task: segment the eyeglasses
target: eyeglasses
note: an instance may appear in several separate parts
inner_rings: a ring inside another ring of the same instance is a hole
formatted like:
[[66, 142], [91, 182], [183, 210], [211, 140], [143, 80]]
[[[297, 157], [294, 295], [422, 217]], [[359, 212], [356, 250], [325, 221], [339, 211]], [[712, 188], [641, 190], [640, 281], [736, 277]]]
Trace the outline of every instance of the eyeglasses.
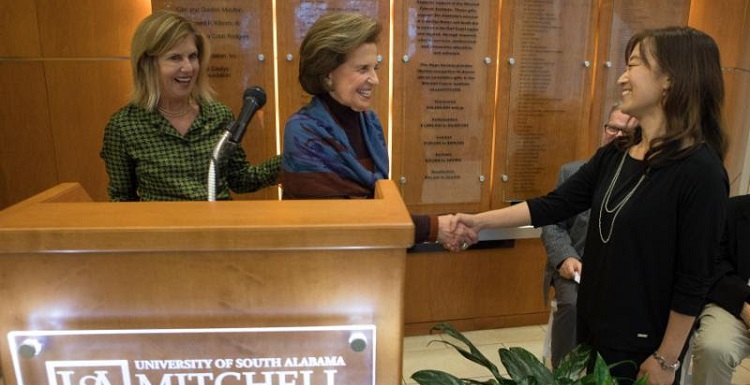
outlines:
[[604, 128], [604, 130], [608, 133], [606, 134], [614, 135], [618, 135], [621, 131], [623, 135], [627, 134], [628, 132], [626, 128], [617, 127], [612, 125], [606, 124], [605, 123]]

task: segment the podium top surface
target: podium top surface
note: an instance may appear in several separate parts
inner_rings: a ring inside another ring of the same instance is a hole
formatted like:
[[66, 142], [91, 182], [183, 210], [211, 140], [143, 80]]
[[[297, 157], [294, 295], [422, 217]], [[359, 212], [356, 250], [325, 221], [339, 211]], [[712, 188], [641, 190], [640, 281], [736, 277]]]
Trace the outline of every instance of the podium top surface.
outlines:
[[78, 183], [61, 184], [0, 212], [0, 253], [54, 252], [228, 250], [352, 249], [375, 248], [405, 248], [413, 245], [414, 227], [408, 212], [393, 181], [380, 181], [377, 186], [375, 199], [363, 200], [318, 200], [186, 202], [93, 202]]

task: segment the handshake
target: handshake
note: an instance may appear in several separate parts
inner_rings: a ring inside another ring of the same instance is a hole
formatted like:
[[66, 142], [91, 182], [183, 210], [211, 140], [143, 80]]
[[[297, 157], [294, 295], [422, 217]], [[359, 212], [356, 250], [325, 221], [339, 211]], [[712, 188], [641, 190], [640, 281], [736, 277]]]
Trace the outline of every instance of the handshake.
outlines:
[[521, 203], [500, 209], [491, 210], [475, 214], [466, 214], [462, 213], [445, 215], [438, 217], [439, 226], [437, 240], [445, 249], [452, 251], [460, 251], [465, 250], [471, 245], [478, 241], [478, 234], [482, 228], [506, 228], [530, 225], [532, 220], [527, 202], [521, 202]]
[[478, 242], [479, 227], [475, 220], [473, 215], [458, 213], [460, 214], [452, 214], [442, 215], [438, 217], [438, 229], [437, 242], [441, 244], [446, 250], [457, 252], [466, 250], [470, 246]]

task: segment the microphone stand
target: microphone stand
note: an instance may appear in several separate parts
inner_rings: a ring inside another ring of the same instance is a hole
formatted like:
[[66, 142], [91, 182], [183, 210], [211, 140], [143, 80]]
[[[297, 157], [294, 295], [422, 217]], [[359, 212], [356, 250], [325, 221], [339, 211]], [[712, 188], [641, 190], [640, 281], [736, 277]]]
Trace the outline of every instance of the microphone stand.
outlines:
[[218, 173], [218, 164], [224, 154], [225, 148], [228, 143], [239, 146], [246, 129], [255, 112], [265, 104], [266, 98], [265, 93], [261, 87], [254, 87], [246, 90], [243, 94], [243, 106], [237, 121], [229, 121], [227, 125], [224, 133], [213, 150], [210, 162], [208, 174], [208, 201], [216, 201], [216, 184], [220, 179]]
[[[232, 134], [231, 130], [227, 129], [217, 143], [213, 151], [211, 156], [208, 174], [208, 201], [216, 201], [216, 183], [220, 180], [219, 176], [218, 165], [225, 152], [227, 144], [234, 144], [228, 140]], [[233, 123], [231, 121], [227, 127], [231, 127]]]

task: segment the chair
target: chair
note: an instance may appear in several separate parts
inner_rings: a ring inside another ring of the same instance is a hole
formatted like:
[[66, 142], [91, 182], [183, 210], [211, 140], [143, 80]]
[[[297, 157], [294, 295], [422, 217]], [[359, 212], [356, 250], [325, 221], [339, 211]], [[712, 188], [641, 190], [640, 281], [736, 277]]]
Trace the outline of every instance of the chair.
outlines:
[[680, 372], [680, 379], [679, 383], [682, 385], [687, 385], [691, 384], [692, 380], [692, 376], [690, 372], [690, 368], [692, 361], [692, 351], [694, 343], [694, 334], [697, 327], [695, 327], [691, 333], [686, 346], [682, 361]]

